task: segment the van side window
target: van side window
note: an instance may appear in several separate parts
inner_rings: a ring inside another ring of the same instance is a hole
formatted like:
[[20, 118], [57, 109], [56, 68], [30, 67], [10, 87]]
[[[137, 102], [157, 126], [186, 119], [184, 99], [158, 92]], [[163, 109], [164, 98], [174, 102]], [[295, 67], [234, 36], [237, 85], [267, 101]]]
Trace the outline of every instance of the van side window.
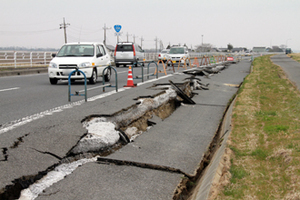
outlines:
[[97, 46], [96, 50], [96, 54], [97, 56], [100, 52], [99, 46]]
[[[106, 53], [102, 45], [99, 45], [97, 48], [97, 54], [100, 53], [102, 53], [103, 56], [107, 54]], [[99, 52], [98, 53], [98, 51], [99, 51]]]

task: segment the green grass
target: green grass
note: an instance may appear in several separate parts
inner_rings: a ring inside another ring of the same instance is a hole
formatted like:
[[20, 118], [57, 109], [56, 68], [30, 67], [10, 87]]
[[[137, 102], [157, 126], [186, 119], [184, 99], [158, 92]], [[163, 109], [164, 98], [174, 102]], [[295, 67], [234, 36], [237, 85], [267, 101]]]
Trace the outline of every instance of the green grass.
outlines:
[[270, 56], [262, 56], [257, 58], [253, 62], [253, 72], [247, 76], [244, 82], [240, 88], [232, 116], [232, 129], [229, 148], [233, 151], [232, 161], [232, 165], [229, 171], [231, 175], [230, 184], [226, 185], [217, 198], [218, 199], [284, 199], [300, 190], [300, 93], [285, 77], [284, 73], [280, 67], [273, 64], [270, 60]]

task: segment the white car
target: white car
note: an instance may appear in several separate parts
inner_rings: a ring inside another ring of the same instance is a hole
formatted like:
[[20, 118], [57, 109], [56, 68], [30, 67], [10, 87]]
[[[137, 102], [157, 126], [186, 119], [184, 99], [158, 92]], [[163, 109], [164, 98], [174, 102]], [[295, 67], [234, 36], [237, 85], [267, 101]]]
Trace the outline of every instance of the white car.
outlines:
[[161, 51], [158, 56], [158, 60], [163, 60], [161, 61], [166, 62], [168, 57], [167, 58], [167, 54], [168, 54], [170, 50], [169, 49], [165, 49]]
[[[78, 69], [85, 73], [86, 77], [91, 84], [95, 84], [98, 77], [102, 76], [104, 70], [107, 66], [111, 65], [111, 58], [106, 47], [101, 43], [68, 43], [63, 45], [55, 57], [51, 60], [49, 64], [48, 71], [49, 79], [51, 84], [57, 84], [58, 80], [68, 80], [70, 73], [75, 70]], [[73, 81], [81, 79], [84, 79], [84, 75], [81, 73], [73, 73], [70, 78], [72, 82]], [[105, 70], [104, 77], [105, 81], [109, 81], [111, 76], [111, 70]]]
[[[184, 63], [186, 58], [187, 60], [190, 56], [189, 55], [188, 49], [185, 47], [181, 47], [177, 46], [175, 47], [171, 47], [170, 51], [169, 52], [167, 58], [168, 56], [168, 60], [171, 59], [173, 63], [179, 62]], [[188, 61], [187, 64], [189, 63]]]

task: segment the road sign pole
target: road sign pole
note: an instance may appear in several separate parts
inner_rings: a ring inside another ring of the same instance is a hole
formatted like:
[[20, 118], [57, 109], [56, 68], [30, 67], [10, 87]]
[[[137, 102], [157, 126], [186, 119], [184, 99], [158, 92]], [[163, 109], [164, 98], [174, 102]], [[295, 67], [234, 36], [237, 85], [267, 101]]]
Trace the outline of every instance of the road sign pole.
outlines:
[[117, 42], [119, 42], [119, 39], [120, 31], [122, 27], [121, 25], [114, 25], [114, 28], [116, 32], [117, 38]]

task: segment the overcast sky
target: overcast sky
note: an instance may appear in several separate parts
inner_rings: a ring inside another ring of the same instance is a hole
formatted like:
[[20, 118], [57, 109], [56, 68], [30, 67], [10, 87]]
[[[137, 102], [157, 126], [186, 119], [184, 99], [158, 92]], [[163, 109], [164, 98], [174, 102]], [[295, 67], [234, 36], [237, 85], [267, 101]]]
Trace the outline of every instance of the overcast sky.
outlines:
[[32, 48], [60, 48], [64, 41], [64, 31], [59, 28], [65, 18], [66, 23], [70, 24], [67, 28], [67, 42], [97, 41], [102, 42], [104, 38], [104, 23], [108, 27], [107, 34], [107, 44], [115, 45], [117, 41], [114, 28], [117, 24], [122, 26], [120, 41], [127, 41], [127, 33], [129, 36], [129, 41], [133, 41], [133, 36], [136, 36], [135, 40], [139, 45], [143, 37], [143, 48], [155, 48], [155, 37], [162, 41], [165, 47], [169, 44], [184, 44], [194, 47], [202, 43], [209, 43], [216, 47], [227, 47], [228, 42], [235, 47], [245, 47], [251, 49], [255, 46], [274, 46], [287, 45], [294, 50], [300, 50], [300, 0], [0, 0], [1, 4], [0, 11], [0, 47], [16, 46]]

